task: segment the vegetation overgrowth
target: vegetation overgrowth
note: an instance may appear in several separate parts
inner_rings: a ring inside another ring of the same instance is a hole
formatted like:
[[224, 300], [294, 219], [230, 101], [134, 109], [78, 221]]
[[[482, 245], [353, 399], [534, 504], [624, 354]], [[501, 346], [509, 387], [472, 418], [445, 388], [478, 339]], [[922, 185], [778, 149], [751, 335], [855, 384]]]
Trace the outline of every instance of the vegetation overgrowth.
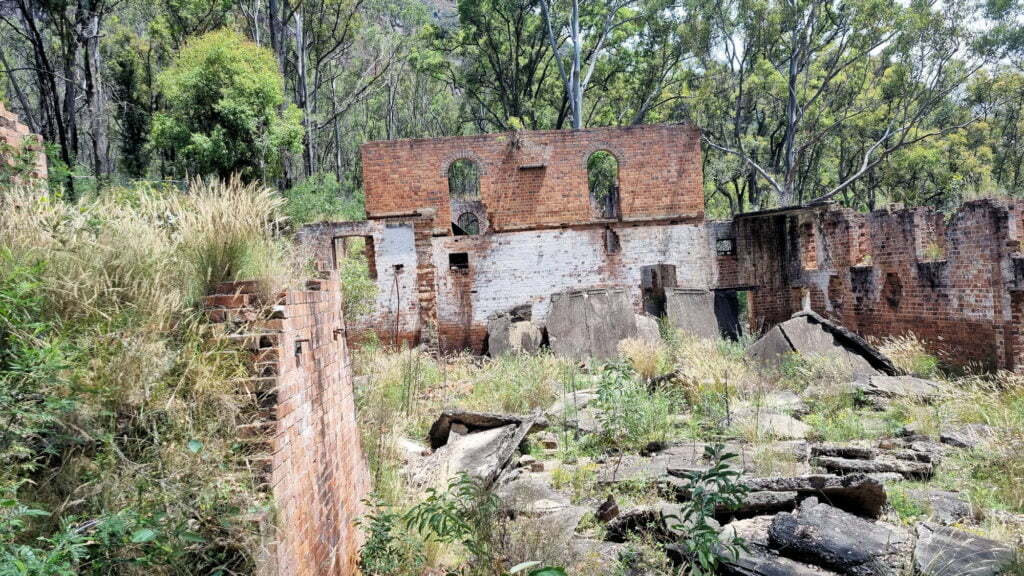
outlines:
[[[588, 390], [596, 393], [602, 432], [580, 436], [566, 429], [556, 430], [559, 446], [554, 450], [531, 450], [530, 454], [544, 463], [552, 487], [570, 496], [572, 503], [594, 508], [612, 494], [620, 507], [655, 504], [662, 499], [655, 485], [625, 481], [611, 486], [598, 482], [600, 462], [616, 460], [618, 454], [643, 452], [648, 446], [702, 441], [713, 451], [709, 461], [723, 463], [689, 479], [692, 484], [708, 487], [707, 496], [691, 500], [678, 522], [696, 523], [701, 529], [684, 531], [692, 537], [679, 543], [693, 564], [682, 573], [712, 573], [722, 553], [730, 556], [743, 549], [744, 541], [735, 538], [718, 547], [718, 529], [700, 520], [711, 516], [708, 510], [742, 497], [742, 485], [735, 485], [735, 473], [726, 464], [737, 458], [719, 443], [745, 446], [741, 464], [763, 476], [803, 474], [793, 455], [773, 448], [774, 437], [752, 432], [737, 423], [744, 410], [791, 391], [808, 400], [802, 420], [810, 426], [811, 441], [868, 442], [893, 436], [906, 427], [930, 435], [965, 424], [988, 424], [999, 433], [981, 448], [950, 453], [929, 483], [907, 481], [890, 485], [886, 520], [909, 524], [929, 517], [928, 505], [907, 495], [916, 488], [958, 490], [984, 518], [972, 531], [1018, 546], [1024, 534], [1024, 493], [1018, 480], [1024, 472], [1023, 456], [1009, 448], [1024, 439], [1024, 379], [1012, 373], [954, 373], [941, 370], [941, 363], [912, 335], [891, 338], [878, 343], [902, 369], [946, 384], [944, 395], [933, 401], [894, 400], [881, 409], [850, 386], [851, 374], [835, 361], [789, 357], [778, 370], [761, 367], [742, 354], [747, 342], [700, 340], [669, 330], [661, 343], [623, 341], [618, 361], [583, 367], [544, 353], [534, 356], [515, 354], [484, 360], [461, 355], [435, 359], [417, 349], [389, 350], [371, 342], [357, 352], [357, 371], [369, 377], [359, 391], [359, 418], [377, 487], [374, 515], [398, 521], [406, 514], [423, 517], [422, 499], [438, 501], [440, 492], [422, 493], [408, 482], [402, 468], [408, 443], [422, 441], [431, 422], [444, 407], [457, 406], [495, 412], [528, 413], [549, 408], [563, 395]], [[413, 574], [440, 568], [462, 574], [502, 574], [516, 556], [500, 536], [509, 520], [498, 518], [482, 533], [462, 537], [490, 539], [490, 544], [472, 543], [491, 557], [485, 562], [455, 541], [440, 550], [429, 530], [403, 531], [401, 538], [375, 539], [373, 562], [380, 562], [379, 551], [386, 550], [395, 574]], [[653, 574], [678, 574], [666, 563], [661, 543], [637, 536], [619, 558], [620, 566], [591, 566], [565, 549], [536, 559], [566, 568], [569, 574], [619, 574], [642, 568]], [[581, 533], [600, 539], [604, 530], [591, 514], [580, 523]], [[648, 389], [653, 375], [676, 374]], [[471, 516], [448, 520], [467, 529]]]
[[239, 351], [216, 339], [201, 315], [201, 299], [216, 283], [243, 278], [260, 280], [266, 291], [274, 292], [302, 274], [290, 244], [274, 236], [283, 200], [272, 190], [235, 180], [193, 180], [187, 194], [159, 187], [125, 188], [72, 202], [32, 189], [11, 189], [0, 196], [0, 390], [0, 574], [225, 574], [253, 572], [261, 549], [257, 520], [270, 512], [270, 502], [241, 463], [246, 447], [238, 441], [235, 426], [258, 407], [237, 393], [233, 382], [249, 373]]

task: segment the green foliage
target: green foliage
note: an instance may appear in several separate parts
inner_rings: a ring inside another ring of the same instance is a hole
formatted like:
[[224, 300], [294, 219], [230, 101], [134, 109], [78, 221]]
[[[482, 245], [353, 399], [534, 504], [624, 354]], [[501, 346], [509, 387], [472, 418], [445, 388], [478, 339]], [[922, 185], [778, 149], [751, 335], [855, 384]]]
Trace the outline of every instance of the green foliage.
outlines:
[[494, 542], [499, 503], [497, 497], [478, 480], [462, 473], [450, 482], [445, 493], [434, 489], [428, 489], [426, 498], [407, 512], [404, 517], [406, 523], [429, 540], [446, 544], [459, 543], [474, 557], [469, 564], [471, 572], [479, 574], [490, 574], [498, 568], [499, 560], [495, 557]]
[[671, 392], [664, 390], [648, 391], [646, 384], [640, 381], [628, 362], [619, 362], [605, 364], [601, 369], [596, 403], [601, 412], [599, 417], [602, 427], [601, 437], [604, 442], [614, 449], [628, 451], [638, 451], [650, 443], [668, 441], [672, 431], [671, 417], [678, 402]]
[[361, 190], [355, 189], [349, 182], [339, 183], [336, 175], [332, 173], [319, 173], [303, 180], [284, 192], [286, 202], [283, 209], [284, 214], [290, 224], [295, 227], [321, 221], [352, 221], [365, 219], [364, 199]]
[[402, 514], [388, 509], [378, 500], [367, 501], [368, 506], [372, 511], [358, 523], [367, 533], [366, 539], [360, 550], [360, 569], [368, 576], [415, 576], [421, 573], [425, 560], [421, 544], [402, 532]]
[[[259, 544], [250, 517], [265, 513], [266, 502], [251, 476], [238, 471], [245, 447], [237, 443], [236, 427], [259, 408], [237, 393], [237, 380], [248, 373], [248, 354], [214, 337], [184, 294], [216, 277], [211, 267], [259, 279], [276, 268], [250, 256], [275, 243], [264, 212], [244, 214], [248, 208], [268, 205], [248, 202], [237, 186], [233, 192], [194, 190], [188, 197], [173, 191], [148, 189], [119, 190], [70, 203], [35, 191], [11, 190], [0, 199], [6, 218], [0, 219], [0, 392], [0, 525], [0, 551], [9, 556], [0, 565], [16, 574], [112, 574], [154, 570], [158, 573], [248, 572], [253, 570]], [[214, 258], [209, 255], [230, 252], [245, 257]], [[220, 250], [220, 242], [235, 243], [238, 250]]]
[[9, 248], [0, 248], [0, 486], [15, 479], [7, 475], [33, 471], [37, 466], [37, 461], [53, 454], [58, 449], [48, 441], [59, 425], [60, 417], [73, 408], [73, 400], [69, 397], [66, 371], [69, 365], [67, 345], [54, 330], [54, 326], [42, 319], [45, 303], [42, 287], [43, 263], [30, 265], [17, 261]]
[[679, 518], [669, 518], [677, 521], [673, 528], [684, 533], [681, 542], [688, 562], [687, 573], [692, 576], [708, 576], [716, 573], [718, 565], [723, 557], [737, 558], [741, 549], [746, 551], [744, 539], [734, 534], [725, 542], [720, 542], [718, 530], [711, 521], [717, 511], [738, 509], [749, 489], [739, 482], [741, 471], [730, 467], [732, 461], [736, 459], [737, 455], [726, 451], [723, 444], [706, 445], [704, 457], [712, 466], [706, 470], [697, 470], [683, 474], [684, 487], [690, 494], [690, 499], [684, 503]]
[[248, 41], [238, 33], [224, 29], [191, 39], [179, 52], [170, 66], [159, 75], [158, 86], [166, 107], [154, 116], [151, 137], [154, 145], [180, 175], [218, 175], [225, 178], [237, 172], [249, 179], [276, 175], [280, 169], [281, 152], [285, 150], [298, 151], [302, 140], [301, 112], [293, 105], [280, 110], [284, 102], [283, 80], [272, 52]]
[[590, 155], [587, 161], [588, 187], [590, 195], [597, 201], [604, 201], [618, 185], [618, 160], [609, 152], [600, 150]]
[[452, 198], [464, 200], [468, 200], [479, 199], [480, 193], [480, 171], [479, 167], [476, 163], [469, 159], [462, 158], [452, 162], [448, 169], [448, 173], [449, 193]]
[[892, 508], [901, 521], [908, 523], [928, 513], [928, 509], [917, 500], [910, 497], [905, 489], [898, 485], [886, 486], [887, 504]]
[[[370, 274], [368, 258], [364, 246], [352, 245], [346, 248], [347, 254], [338, 264], [340, 278], [342, 282], [343, 302], [343, 308], [346, 320], [356, 322], [361, 318], [371, 313], [376, 305], [376, 298], [378, 291], [376, 280]], [[353, 240], [364, 241], [360, 238]]]

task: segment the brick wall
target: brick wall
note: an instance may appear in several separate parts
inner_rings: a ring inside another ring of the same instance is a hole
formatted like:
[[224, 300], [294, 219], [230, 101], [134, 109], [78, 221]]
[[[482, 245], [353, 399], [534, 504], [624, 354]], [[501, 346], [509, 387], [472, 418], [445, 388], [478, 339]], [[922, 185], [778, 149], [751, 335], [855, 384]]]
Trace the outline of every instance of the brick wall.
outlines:
[[223, 325], [225, 335], [252, 351], [252, 377], [243, 383], [241, 393], [254, 395], [261, 409], [249, 423], [239, 427], [239, 435], [253, 446], [246, 464], [258, 474], [275, 502], [274, 527], [268, 572], [281, 576], [299, 575], [348, 576], [355, 574], [360, 534], [354, 522], [363, 512], [362, 500], [368, 493], [370, 484], [356, 424], [351, 372], [342, 313], [340, 283], [332, 273], [323, 279], [308, 282], [305, 290], [287, 291], [270, 303], [260, 302], [257, 287], [253, 282], [222, 284], [217, 294], [206, 298], [208, 318]]
[[805, 208], [739, 216], [734, 222], [739, 263], [735, 278], [720, 278], [718, 283], [753, 286], [750, 308], [754, 328], [764, 329], [787, 318], [800, 307], [800, 294], [810, 292], [812, 308], [864, 336], [883, 337], [913, 332], [950, 365], [978, 364], [987, 367], [1022, 368], [1020, 331], [1013, 319], [1019, 305], [1024, 273], [1019, 238], [1022, 201], [979, 200], [967, 203], [948, 220], [928, 209], [876, 211], [867, 215], [833, 207]]
[[[377, 299], [373, 312], [359, 323], [359, 330], [374, 330], [383, 341], [391, 343], [397, 332], [399, 343], [424, 341], [428, 329], [437, 326], [440, 347], [451, 351], [468, 347], [480, 352], [486, 336], [487, 317], [523, 304], [532, 304], [534, 320], [544, 323], [552, 294], [569, 289], [605, 286], [626, 286], [639, 313], [641, 309], [641, 268], [662, 263], [675, 266], [678, 287], [705, 289], [713, 284], [711, 247], [703, 222], [642, 224], [610, 224], [487, 234], [476, 236], [431, 236], [423, 221], [394, 219], [367, 222], [313, 225], [300, 232], [300, 240], [326, 255], [319, 265], [330, 269], [330, 253], [323, 238], [347, 234], [371, 234], [377, 255]], [[465, 256], [466, 267], [451, 264]], [[399, 272], [387, 263], [402, 262]]]
[[[5, 109], [4, 105], [0, 101], [0, 142], [5, 148], [9, 147], [16, 151], [20, 151], [27, 147], [36, 152], [34, 156], [34, 166], [30, 172], [30, 178], [47, 179], [47, 167], [46, 160], [39, 135], [31, 134], [28, 127], [18, 121], [17, 115]], [[14, 166], [15, 161], [14, 157], [3, 157], [2, 161]], [[0, 153], [1, 157], [7, 153]]]
[[426, 208], [435, 209], [434, 226], [436, 233], [449, 233], [453, 218], [446, 171], [453, 161], [465, 158], [476, 162], [480, 169], [480, 194], [489, 225], [497, 231], [589, 223], [596, 220], [589, 194], [586, 163], [593, 151], [610, 151], [618, 160], [622, 219], [626, 221], [703, 216], [703, 191], [699, 129], [685, 125], [653, 125], [573, 131], [547, 131], [494, 134], [454, 138], [370, 142], [362, 146], [362, 165], [368, 218], [372, 219], [392, 214], [409, 213]]

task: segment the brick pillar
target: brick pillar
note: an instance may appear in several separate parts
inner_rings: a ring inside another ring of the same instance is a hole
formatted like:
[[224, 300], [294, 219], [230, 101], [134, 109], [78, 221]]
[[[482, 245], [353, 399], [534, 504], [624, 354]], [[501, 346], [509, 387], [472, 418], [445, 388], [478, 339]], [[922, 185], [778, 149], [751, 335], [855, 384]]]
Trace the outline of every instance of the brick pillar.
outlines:
[[439, 341], [436, 303], [437, 299], [436, 276], [433, 261], [432, 232], [434, 215], [432, 210], [421, 211], [421, 218], [414, 223], [414, 239], [417, 262], [417, 295], [420, 320], [420, 334], [419, 339], [433, 355], [439, 354]]

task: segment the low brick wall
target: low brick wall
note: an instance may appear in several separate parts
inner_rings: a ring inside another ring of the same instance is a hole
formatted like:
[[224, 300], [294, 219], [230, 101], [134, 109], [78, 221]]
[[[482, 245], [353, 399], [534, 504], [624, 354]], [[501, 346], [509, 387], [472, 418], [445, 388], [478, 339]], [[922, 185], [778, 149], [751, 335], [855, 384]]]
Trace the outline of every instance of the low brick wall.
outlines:
[[246, 380], [240, 392], [256, 395], [261, 409], [258, 417], [239, 428], [239, 435], [257, 447], [247, 459], [272, 496], [275, 507], [273, 543], [270, 552], [268, 573], [279, 575], [349, 576], [357, 573], [356, 558], [361, 539], [355, 522], [363, 513], [362, 501], [371, 487], [357, 429], [349, 354], [346, 342], [340, 285], [335, 275], [325, 273], [325, 279], [307, 282], [306, 290], [284, 292], [271, 302], [262, 302], [256, 285], [248, 281], [221, 285], [217, 294], [205, 299], [209, 320], [223, 324], [225, 335], [252, 351], [252, 377]]

